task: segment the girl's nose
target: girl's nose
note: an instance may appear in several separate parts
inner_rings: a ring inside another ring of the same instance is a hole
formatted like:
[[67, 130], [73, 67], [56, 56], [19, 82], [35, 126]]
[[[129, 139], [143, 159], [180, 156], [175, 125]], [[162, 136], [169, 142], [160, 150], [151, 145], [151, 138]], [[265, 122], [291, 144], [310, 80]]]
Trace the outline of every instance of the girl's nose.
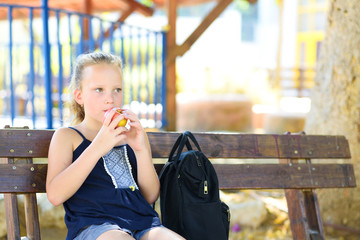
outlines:
[[113, 103], [114, 102], [114, 98], [112, 94], [110, 93], [108, 94], [107, 94], [105, 99], [105, 103]]

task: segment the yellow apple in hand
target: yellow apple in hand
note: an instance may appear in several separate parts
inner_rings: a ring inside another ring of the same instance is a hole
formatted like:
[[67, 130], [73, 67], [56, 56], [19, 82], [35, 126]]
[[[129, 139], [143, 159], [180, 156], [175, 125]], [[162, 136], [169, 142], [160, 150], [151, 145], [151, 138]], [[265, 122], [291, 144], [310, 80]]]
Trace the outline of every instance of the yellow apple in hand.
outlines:
[[[103, 122], [111, 110], [114, 110], [112, 109], [116, 110], [116, 112], [112, 118], [111, 121], [113, 121], [113, 119], [119, 115], [123, 114], [122, 113], [122, 110], [118, 108], [113, 108], [109, 109], [105, 112]], [[127, 123], [127, 119], [122, 119], [118, 124], [117, 126], [120, 127], [125, 127], [125, 126]]]

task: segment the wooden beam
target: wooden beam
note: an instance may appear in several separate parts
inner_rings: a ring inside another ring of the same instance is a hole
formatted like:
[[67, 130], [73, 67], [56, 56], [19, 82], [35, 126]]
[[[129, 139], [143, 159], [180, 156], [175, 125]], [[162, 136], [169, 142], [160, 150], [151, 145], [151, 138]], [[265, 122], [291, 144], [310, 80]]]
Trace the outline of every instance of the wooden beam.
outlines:
[[148, 17], [153, 15], [154, 11], [154, 9], [146, 6], [134, 0], [120, 0], [122, 1], [129, 5], [130, 7], [131, 8], [143, 15]]
[[[124, 11], [118, 19], [117, 22], [124, 22], [127, 18], [128, 17], [134, 12], [134, 9], [132, 8], [127, 9], [129, 10]], [[110, 26], [104, 33], [103, 37], [106, 38], [111, 37], [109, 36], [110, 32]], [[118, 27], [117, 23], [116, 25], [113, 25], [112, 33], [113, 32], [118, 28]], [[95, 46], [98, 47], [98, 46], [99, 45]]]
[[[132, 7], [129, 8], [121, 14], [120, 19], [119, 17], [118, 21], [123, 22], [136, 10]], [[106, 33], [107, 35], [105, 36], [108, 36], [109, 32], [109, 30], [108, 29]], [[114, 31], [117, 27], [117, 25], [114, 25]]]
[[168, 61], [171, 61], [178, 56], [183, 56], [191, 47], [196, 41], [205, 31], [214, 21], [228, 6], [232, 1], [233, 0], [221, 0], [203, 20], [199, 25], [193, 32], [184, 42], [182, 45], [173, 47], [174, 48], [169, 49], [168, 56]]
[[[134, 11], [138, 12], [147, 17], [152, 16], [154, 12], [154, 9], [145, 6], [133, 0], [120, 0], [122, 1], [128, 5], [128, 9], [122, 12], [121, 16], [119, 17], [117, 21], [120, 22], [125, 22], [125, 21]], [[109, 37], [110, 28], [104, 33], [104, 37], [106, 38]], [[113, 27], [113, 31], [115, 31], [118, 27], [119, 26], [115, 25]]]

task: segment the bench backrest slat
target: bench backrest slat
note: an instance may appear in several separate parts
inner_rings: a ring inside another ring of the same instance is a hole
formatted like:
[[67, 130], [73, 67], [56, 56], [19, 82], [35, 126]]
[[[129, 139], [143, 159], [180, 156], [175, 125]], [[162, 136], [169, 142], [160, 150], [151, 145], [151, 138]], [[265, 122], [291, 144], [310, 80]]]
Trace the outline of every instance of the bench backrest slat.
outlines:
[[215, 164], [214, 167], [217, 173], [221, 189], [289, 189], [308, 189], [325, 188], [348, 187], [356, 187], [354, 172], [352, 164], [294, 164], [290, 165], [286, 164], [227, 164], [221, 165]]
[[47, 171], [47, 164], [0, 164], [0, 192], [6, 193], [15, 192], [19, 193], [24, 192], [45, 192], [45, 188], [46, 180], [45, 182]]
[[0, 129], [0, 157], [30, 157], [45, 158], [48, 154], [48, 150], [51, 138], [54, 132], [53, 130], [41, 130], [5, 129]]
[[[301, 135], [255, 134], [239, 134], [193, 133], [205, 154], [210, 158], [273, 158], [277, 159], [282, 158], [291, 158], [295, 159], [300, 158], [324, 159], [329, 158], [351, 158], [348, 143], [344, 136]], [[148, 133], [154, 158], [155, 157], [167, 157], [166, 153], [169, 153], [178, 136], [178, 133], [155, 133]]]
[[[330, 188], [339, 187], [356, 187], [353, 165], [347, 164], [256, 164], [213, 164], [217, 173], [221, 189], [301, 189]], [[45, 181], [47, 168], [47, 164], [0, 164], [0, 192], [45, 192]], [[156, 164], [156, 168], [159, 173], [164, 164]]]
[[[251, 134], [222, 134], [194, 133], [195, 136], [201, 147], [203, 152], [210, 158], [254, 158], [291, 159], [306, 158], [319, 159], [342, 158], [342, 159], [351, 158], [348, 142], [344, 136], [301, 135]], [[12, 130], [2, 129], [0, 132], [0, 157], [47, 157], [49, 144], [54, 131], [52, 130]], [[179, 135], [179, 133], [171, 132], [148, 132], [152, 153], [154, 158], [167, 158], [174, 143]]]

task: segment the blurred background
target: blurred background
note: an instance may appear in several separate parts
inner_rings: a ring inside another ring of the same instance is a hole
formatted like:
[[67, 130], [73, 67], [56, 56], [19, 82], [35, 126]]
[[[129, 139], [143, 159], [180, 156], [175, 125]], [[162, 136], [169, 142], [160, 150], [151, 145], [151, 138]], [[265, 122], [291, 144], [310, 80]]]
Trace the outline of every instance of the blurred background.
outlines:
[[[71, 115], [66, 102], [69, 96], [68, 85], [71, 75], [73, 61], [80, 53], [98, 50], [110, 52], [121, 56], [124, 64], [124, 107], [129, 108], [138, 114], [144, 127], [150, 131], [212, 131], [254, 133], [272, 133], [297, 132], [307, 129], [310, 133], [347, 135], [351, 146], [353, 158], [358, 167], [359, 131], [358, 116], [360, 103], [357, 103], [360, 74], [358, 49], [360, 45], [356, 17], [360, 10], [356, 1], [314, 0], [177, 0], [120, 0], [116, 1], [66, 0], [61, 1], [51, 0], [0, 0], [0, 126], [27, 127], [38, 129], [51, 129], [70, 125]], [[286, 201], [282, 191], [243, 191], [222, 193], [222, 199], [229, 203], [232, 213], [230, 239], [292, 239], [288, 223]], [[332, 191], [329, 195], [319, 193], [327, 239], [360, 239], [359, 189], [353, 190]], [[62, 207], [54, 208], [47, 200], [46, 195], [38, 195], [43, 239], [65, 239], [66, 230], [63, 219], [64, 213]], [[6, 226], [2, 200], [0, 200], [0, 239], [6, 239]], [[330, 22], [334, 22], [329, 39], [325, 44]], [[325, 45], [327, 50], [319, 65], [320, 54]], [[317, 85], [318, 94], [314, 98], [313, 93]]]
[[[176, 93], [166, 91], [166, 45], [163, 41], [169, 29], [166, 5], [159, 5], [151, 1], [138, 1], [153, 10], [151, 17], [138, 11], [134, 11], [122, 22], [116, 22], [125, 14], [115, 11], [99, 11], [94, 7], [93, 15], [79, 14], [64, 3], [58, 7], [50, 1], [48, 28], [50, 66], [44, 68], [44, 29], [40, 7], [26, 7], [26, 0], [10, 8], [6, 5], [13, 1], [0, 1], [1, 32], [0, 39], [0, 101], [1, 125], [21, 126], [26, 125], [35, 128], [55, 128], [69, 124], [70, 114], [65, 102], [68, 97], [67, 87], [70, 77], [73, 59], [80, 53], [97, 49], [109, 51], [122, 56], [124, 62], [125, 88], [124, 104], [139, 114], [145, 127], [153, 129], [166, 129], [169, 123], [167, 116], [172, 110], [177, 115], [176, 120], [170, 120], [174, 125], [171, 130], [217, 130], [251, 132], [277, 132], [302, 130], [306, 115], [310, 109], [310, 92], [314, 84], [314, 69], [324, 35], [329, 2], [325, 0], [300, 0], [296, 1], [262, 0], [257, 1], [235, 0], [221, 13], [182, 56], [176, 58]], [[176, 44], [181, 45], [218, 3], [215, 1], [185, 1], [177, 7], [176, 30]], [[167, 94], [176, 100], [176, 109], [166, 108]], [[29, 2], [36, 6], [35, 1]]]

